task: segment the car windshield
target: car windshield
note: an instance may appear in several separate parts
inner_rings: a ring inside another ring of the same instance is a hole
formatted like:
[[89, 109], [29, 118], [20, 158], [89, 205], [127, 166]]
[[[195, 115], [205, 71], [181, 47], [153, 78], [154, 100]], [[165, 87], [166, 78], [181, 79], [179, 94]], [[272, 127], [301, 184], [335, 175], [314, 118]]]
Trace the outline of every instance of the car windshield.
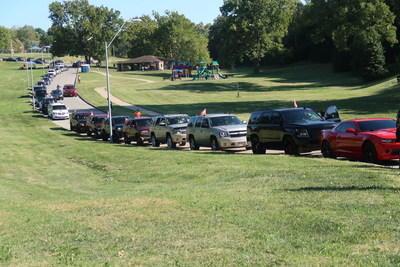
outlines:
[[187, 116], [183, 116], [181, 117], [177, 117], [167, 118], [167, 125], [178, 124], [188, 123], [188, 118]]
[[143, 119], [139, 120], [136, 120], [136, 124], [138, 127], [142, 127], [149, 126], [151, 121], [151, 119]]
[[81, 115], [77, 115], [79, 121], [80, 120], [84, 120], [91, 114], [79, 114]]
[[42, 97], [46, 96], [46, 91], [44, 90], [40, 90], [36, 92], [36, 97]]
[[217, 126], [230, 125], [234, 125], [241, 124], [241, 121], [235, 116], [222, 116], [224, 117], [220, 117], [210, 118], [211, 124], [211, 126]]
[[54, 107], [53, 105], [53, 110], [63, 110], [67, 109], [65, 105], [55, 105]]
[[293, 109], [293, 110], [282, 112], [282, 115], [285, 121], [290, 123], [297, 122], [316, 121], [320, 121], [324, 119], [312, 110], [302, 109]]
[[52, 90], [51, 94], [52, 93], [54, 95], [62, 94], [62, 91], [60, 90]]
[[65, 86], [64, 89], [74, 89], [76, 88], [72, 85], [68, 85], [70, 86]]
[[113, 118], [112, 120], [113, 124], [123, 124], [125, 120], [125, 117], [119, 117], [117, 118]]
[[106, 117], [93, 117], [93, 121], [94, 123], [98, 123], [102, 122], [105, 118]]
[[361, 132], [375, 131], [379, 130], [384, 129], [396, 128], [396, 123], [394, 120], [390, 120], [389, 119], [385, 120], [378, 120], [364, 121], [358, 122]]

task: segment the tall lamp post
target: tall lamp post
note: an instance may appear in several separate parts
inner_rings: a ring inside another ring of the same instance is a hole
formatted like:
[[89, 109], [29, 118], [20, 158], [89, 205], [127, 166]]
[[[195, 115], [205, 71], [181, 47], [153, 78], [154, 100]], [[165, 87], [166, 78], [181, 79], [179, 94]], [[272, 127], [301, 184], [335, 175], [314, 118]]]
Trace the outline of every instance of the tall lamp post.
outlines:
[[[125, 21], [121, 27], [119, 29], [112, 39], [109, 43], [105, 42], [105, 46], [106, 64], [106, 81], [107, 91], [108, 107], [109, 125], [110, 133], [109, 138], [111, 143], [113, 142], [113, 138], [112, 119], [112, 105], [110, 95], [110, 90], [109, 71], [109, 70], [108, 49], [111, 45], [114, 40], [118, 35], [121, 31], [125, 25], [127, 21]], [[135, 22], [140, 22], [143, 20], [139, 19], [133, 19], [130, 21]]]

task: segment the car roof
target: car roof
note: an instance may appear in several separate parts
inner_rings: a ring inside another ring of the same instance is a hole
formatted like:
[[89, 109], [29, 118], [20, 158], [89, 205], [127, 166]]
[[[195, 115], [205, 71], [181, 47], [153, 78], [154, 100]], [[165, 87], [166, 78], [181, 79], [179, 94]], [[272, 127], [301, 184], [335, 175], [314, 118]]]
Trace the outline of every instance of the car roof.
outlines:
[[369, 121], [384, 120], [394, 120], [391, 118], [363, 118], [361, 119], [352, 119], [344, 121], [340, 122], [342, 123], [349, 122], [358, 122]]
[[168, 117], [172, 117], [185, 116], [189, 116], [186, 114], [162, 114], [164, 115], [160, 115], [156, 117], [163, 117], [161, 116]]
[[201, 115], [195, 115], [198, 117], [206, 117], [211, 118], [216, 117], [231, 116], [235, 116], [234, 114], [228, 113], [212, 113], [210, 114], [206, 114], [205, 116]]
[[285, 108], [273, 109], [269, 109], [261, 110], [253, 112], [254, 113], [264, 112], [269, 111], [273, 111], [282, 112], [296, 110], [313, 110], [310, 108], [303, 107], [299, 107], [297, 108]]
[[150, 117], [133, 117], [129, 119], [132, 120], [140, 120], [149, 119], [153, 119]]
[[62, 105], [66, 106], [64, 105], [66, 104], [59, 102], [55, 102], [57, 103], [52, 103], [53, 106]]
[[76, 86], [73, 84], [66, 84], [63, 86]]

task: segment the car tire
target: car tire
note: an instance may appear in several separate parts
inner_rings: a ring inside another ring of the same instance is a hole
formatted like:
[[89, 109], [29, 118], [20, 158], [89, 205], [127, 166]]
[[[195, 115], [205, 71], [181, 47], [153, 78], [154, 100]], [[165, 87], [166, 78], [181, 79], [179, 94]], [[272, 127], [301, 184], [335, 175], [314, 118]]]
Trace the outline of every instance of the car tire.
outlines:
[[179, 146], [182, 147], [186, 145], [186, 142], [179, 142]]
[[102, 131], [101, 136], [102, 140], [104, 141], [108, 141], [108, 135], [104, 132], [106, 131]]
[[92, 133], [89, 129], [87, 132], [87, 136], [91, 136], [92, 134]]
[[124, 135], [124, 143], [127, 144], [131, 144], [131, 142], [126, 133]]
[[221, 149], [220, 148], [218, 144], [218, 142], [216, 138], [217, 137], [212, 136], [214, 137], [211, 137], [211, 148], [213, 151], [217, 151]]
[[333, 156], [333, 151], [329, 142], [325, 140], [322, 143], [321, 148], [321, 152], [324, 158], [337, 158]]
[[191, 150], [199, 150], [199, 146], [197, 145], [195, 140], [193, 136], [190, 136], [189, 139], [189, 146]]
[[283, 145], [285, 154], [290, 155], [296, 156], [300, 155], [299, 151], [299, 147], [295, 144], [294, 140], [290, 137], [285, 137], [283, 141]]
[[378, 163], [377, 152], [375, 147], [371, 142], [367, 141], [363, 146], [363, 153], [364, 161], [368, 162], [369, 163]]
[[166, 142], [167, 140], [167, 145], [168, 149], [172, 149], [176, 148], [176, 144], [177, 143], [173, 142], [171, 135], [168, 134], [166, 140], [167, 138]]
[[153, 147], [159, 147], [160, 145], [159, 141], [157, 140], [154, 134], [152, 134], [151, 137], [151, 142]]
[[143, 139], [141, 138], [139, 134], [136, 134], [135, 136], [137, 145], [142, 146], [144, 145]]
[[117, 143], [116, 144], [120, 143], [120, 139], [118, 134], [115, 132], [113, 132], [112, 139], [113, 139], [113, 143]]
[[266, 149], [259, 141], [258, 137], [257, 136], [253, 136], [251, 140], [251, 147], [253, 154], [264, 154], [266, 153]]

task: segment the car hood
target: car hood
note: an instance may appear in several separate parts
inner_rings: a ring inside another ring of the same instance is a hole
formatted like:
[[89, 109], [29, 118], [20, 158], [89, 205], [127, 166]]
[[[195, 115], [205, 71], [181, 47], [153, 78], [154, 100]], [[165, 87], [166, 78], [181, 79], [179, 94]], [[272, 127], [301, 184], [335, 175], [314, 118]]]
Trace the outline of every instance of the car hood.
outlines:
[[287, 123], [284, 124], [284, 127], [294, 127], [311, 128], [327, 128], [335, 126], [337, 123], [330, 121], [305, 121], [305, 122]]
[[370, 134], [376, 136], [382, 139], [396, 139], [396, 128], [392, 128], [390, 129], [383, 129], [375, 131], [364, 132], [365, 135], [365, 133]]
[[138, 127], [138, 130], [141, 131], [149, 131], [149, 126], [145, 126], [141, 127]]
[[187, 128], [187, 123], [183, 123], [181, 124], [174, 124], [168, 125], [168, 127], [177, 128]]
[[212, 127], [212, 128], [217, 130], [230, 132], [231, 131], [247, 131], [247, 125], [245, 124], [239, 124], [235, 125], [224, 125]]

